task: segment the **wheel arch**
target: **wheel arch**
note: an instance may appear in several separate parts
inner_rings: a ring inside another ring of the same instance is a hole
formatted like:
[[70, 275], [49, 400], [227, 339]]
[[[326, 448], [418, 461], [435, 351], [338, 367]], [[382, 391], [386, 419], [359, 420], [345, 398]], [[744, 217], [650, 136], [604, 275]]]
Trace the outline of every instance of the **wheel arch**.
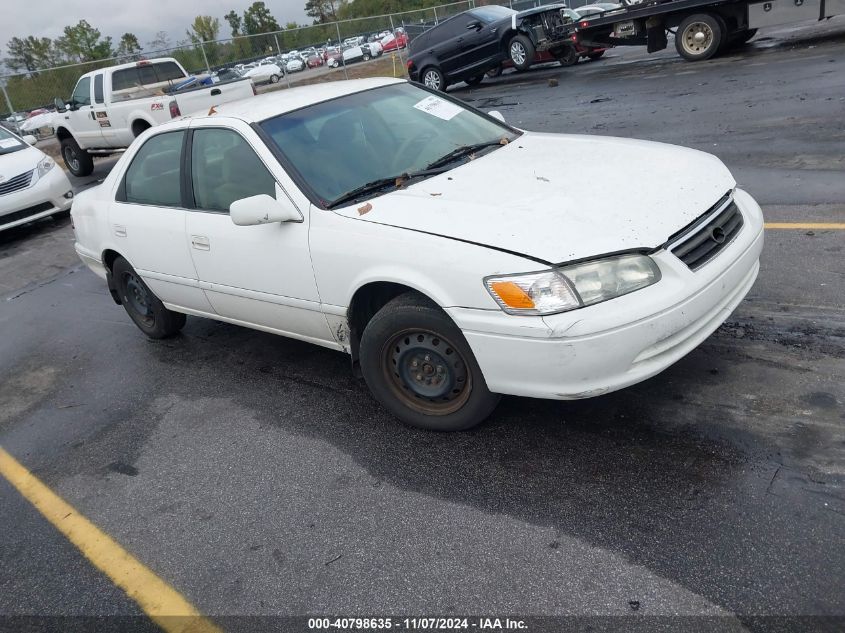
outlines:
[[143, 117], [136, 117], [132, 122], [130, 126], [134, 138], [136, 138], [142, 134], [146, 130], [156, 125]]
[[67, 128], [63, 126], [59, 126], [56, 130], [56, 137], [59, 142], [69, 138], [73, 138], [72, 134]]
[[122, 303], [113, 278], [113, 267], [116, 259], [123, 256], [118, 252], [110, 248], [106, 248], [102, 254], [102, 261], [106, 270], [106, 279], [109, 292], [116, 304], [121, 305]]

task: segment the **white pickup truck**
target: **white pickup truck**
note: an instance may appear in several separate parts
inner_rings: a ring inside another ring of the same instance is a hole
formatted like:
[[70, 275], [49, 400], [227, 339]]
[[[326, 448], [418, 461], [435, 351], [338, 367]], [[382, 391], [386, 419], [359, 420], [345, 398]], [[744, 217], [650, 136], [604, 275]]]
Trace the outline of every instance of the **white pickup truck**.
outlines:
[[158, 58], [119, 65], [86, 73], [79, 79], [68, 104], [58, 97], [55, 101], [57, 112], [55, 119], [56, 135], [61, 144], [61, 153], [68, 170], [76, 176], [88, 176], [93, 170], [93, 157], [109, 155], [130, 145], [134, 138], [148, 128], [180, 116], [208, 110], [213, 106], [253, 96], [255, 89], [250, 79], [245, 78], [212, 84], [193, 87], [180, 87], [191, 82], [192, 77], [174, 58]]

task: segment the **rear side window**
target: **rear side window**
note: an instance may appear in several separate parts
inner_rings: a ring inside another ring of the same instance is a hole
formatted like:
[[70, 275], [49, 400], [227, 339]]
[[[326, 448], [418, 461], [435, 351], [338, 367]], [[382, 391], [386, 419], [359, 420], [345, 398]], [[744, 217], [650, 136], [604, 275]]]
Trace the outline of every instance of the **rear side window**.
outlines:
[[95, 103], [100, 104], [104, 103], [103, 80], [103, 75], [102, 73], [95, 76], [94, 85], [94, 97]]
[[228, 212], [231, 202], [256, 195], [265, 194], [275, 198], [275, 180], [251, 146], [236, 131], [220, 128], [194, 129], [192, 144], [192, 179], [195, 203], [198, 209], [223, 212]]
[[160, 134], [152, 137], [145, 142], [133, 159], [125, 175], [123, 201], [130, 203], [171, 207], [182, 207], [181, 188], [181, 154], [185, 131], [179, 131]]
[[184, 74], [175, 62], [170, 61], [153, 64], [147, 64], [119, 70], [112, 73], [112, 89], [116, 91], [134, 87], [170, 81], [175, 81], [184, 78]]

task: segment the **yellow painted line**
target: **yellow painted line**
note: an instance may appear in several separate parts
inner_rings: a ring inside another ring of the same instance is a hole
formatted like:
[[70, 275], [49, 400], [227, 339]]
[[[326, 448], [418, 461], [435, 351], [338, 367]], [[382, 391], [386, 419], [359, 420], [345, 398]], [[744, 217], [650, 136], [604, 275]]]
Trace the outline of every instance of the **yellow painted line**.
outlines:
[[845, 223], [799, 223], [777, 222], [769, 222], [764, 224], [765, 229], [788, 230], [845, 230]]
[[0, 446], [0, 473], [7, 480], [57, 529], [97, 568], [139, 605], [144, 612], [167, 633], [222, 633], [221, 629], [199, 613], [182, 595], [143, 564], [51, 490]]

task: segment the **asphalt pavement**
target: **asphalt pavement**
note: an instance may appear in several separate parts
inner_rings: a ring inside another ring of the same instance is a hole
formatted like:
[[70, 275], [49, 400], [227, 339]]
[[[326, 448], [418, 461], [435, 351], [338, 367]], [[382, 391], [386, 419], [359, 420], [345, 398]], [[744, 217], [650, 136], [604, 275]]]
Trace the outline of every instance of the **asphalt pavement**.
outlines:
[[[297, 615], [383, 615], [576, 616], [587, 619], [537, 621], [530, 630], [832, 630], [845, 627], [845, 232], [833, 230], [767, 230], [759, 281], [729, 321], [700, 347], [658, 377], [622, 391], [586, 401], [556, 402], [507, 397], [489, 422], [471, 432], [446, 435], [412, 430], [395, 423], [351, 374], [347, 356], [303, 343], [194, 317], [175, 340], [147, 341], [94, 275], [77, 265], [67, 220], [37, 223], [0, 237], [0, 403], [0, 446], [226, 630], [307, 630], [304, 623], [272, 618]], [[536, 131], [615, 135], [681, 144], [713, 152], [763, 205], [767, 222], [845, 222], [845, 29], [841, 21], [808, 29], [763, 31], [748, 50], [698, 64], [685, 63], [669, 51], [651, 56], [638, 49], [610, 51], [601, 61], [515, 73], [451, 92], [479, 108], [501, 111], [512, 124]], [[0, 631], [13, 614], [132, 616], [139, 610], [0, 478]], [[570, 170], [549, 176], [602, 183], [601, 155], [573, 156]], [[620, 205], [638, 192], [618, 191]]]

